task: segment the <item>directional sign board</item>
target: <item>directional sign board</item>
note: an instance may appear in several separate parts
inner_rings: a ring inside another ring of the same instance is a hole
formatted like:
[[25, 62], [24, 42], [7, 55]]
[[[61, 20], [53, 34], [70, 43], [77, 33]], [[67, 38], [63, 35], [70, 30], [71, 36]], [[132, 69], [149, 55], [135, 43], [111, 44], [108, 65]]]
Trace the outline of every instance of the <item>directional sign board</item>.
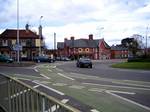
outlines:
[[22, 46], [17, 44], [16, 44], [13, 46], [13, 50], [18, 51], [22, 51]]

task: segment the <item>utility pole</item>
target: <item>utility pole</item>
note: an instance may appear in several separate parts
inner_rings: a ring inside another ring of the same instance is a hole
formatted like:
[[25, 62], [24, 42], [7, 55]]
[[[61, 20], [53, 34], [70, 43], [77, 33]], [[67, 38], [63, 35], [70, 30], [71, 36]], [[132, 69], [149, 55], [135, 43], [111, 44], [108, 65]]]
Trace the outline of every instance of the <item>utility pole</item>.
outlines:
[[145, 40], [146, 38], [145, 42], [146, 46], [145, 47], [145, 56], [147, 56], [147, 44], [148, 32], [148, 25], [146, 28], [146, 33]]
[[54, 50], [56, 50], [56, 33], [54, 31]]
[[20, 49], [19, 45], [20, 47], [19, 40], [19, 0], [17, 0], [17, 44], [16, 42], [17, 46], [17, 61], [19, 64], [20, 60], [19, 61], [20, 54]]

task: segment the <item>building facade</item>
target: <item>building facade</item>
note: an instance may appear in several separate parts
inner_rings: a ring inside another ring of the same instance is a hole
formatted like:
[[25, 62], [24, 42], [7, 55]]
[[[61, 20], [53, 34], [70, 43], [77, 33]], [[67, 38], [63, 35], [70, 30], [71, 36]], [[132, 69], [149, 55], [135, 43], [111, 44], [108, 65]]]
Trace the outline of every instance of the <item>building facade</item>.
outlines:
[[110, 52], [110, 48], [108, 44], [103, 40], [105, 39], [93, 39], [93, 35], [91, 34], [88, 39], [76, 39], [73, 37], [69, 38], [71, 39], [69, 41], [66, 37], [64, 40], [64, 42], [59, 42], [57, 43], [57, 47], [58, 51], [57, 52], [57, 56], [61, 57], [66, 56], [64, 57], [69, 57], [75, 59], [77, 59], [81, 57], [88, 57], [92, 59], [110, 59], [111, 54]]
[[128, 54], [129, 54], [128, 48], [126, 48], [120, 45], [115, 45], [117, 46], [111, 46], [111, 59], [121, 59], [128, 58]]
[[44, 51], [45, 46], [43, 37], [39, 38], [39, 35], [38, 35], [34, 32], [28, 29], [28, 26], [27, 28], [22, 30], [20, 28], [19, 33], [19, 44], [20, 48], [16, 47], [17, 43], [17, 30], [15, 29], [6, 29], [0, 36], [0, 54], [3, 54], [9, 56], [15, 60], [17, 59], [17, 49], [21, 50], [20, 51], [20, 60], [33, 60], [34, 57], [38, 55], [39, 55], [39, 49], [41, 49], [41, 53], [45, 52]]

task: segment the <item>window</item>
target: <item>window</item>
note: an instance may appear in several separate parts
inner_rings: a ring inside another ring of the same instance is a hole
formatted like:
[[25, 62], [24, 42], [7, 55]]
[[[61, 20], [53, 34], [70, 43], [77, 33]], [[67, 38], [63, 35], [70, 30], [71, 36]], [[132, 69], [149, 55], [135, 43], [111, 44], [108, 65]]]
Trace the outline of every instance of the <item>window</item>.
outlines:
[[22, 46], [26, 46], [26, 40], [21, 40], [21, 44]]
[[85, 51], [88, 52], [89, 52], [89, 48], [86, 48]]
[[8, 41], [7, 40], [3, 40], [2, 43], [3, 46], [8, 46]]
[[84, 49], [80, 48], [79, 47], [78, 52], [82, 52], [83, 50]]

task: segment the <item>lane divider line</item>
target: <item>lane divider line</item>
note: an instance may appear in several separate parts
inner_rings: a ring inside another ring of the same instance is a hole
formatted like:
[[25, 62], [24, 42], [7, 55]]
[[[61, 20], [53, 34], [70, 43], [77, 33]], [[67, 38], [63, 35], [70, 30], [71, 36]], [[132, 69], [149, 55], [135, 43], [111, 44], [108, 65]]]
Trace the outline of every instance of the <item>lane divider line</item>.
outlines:
[[47, 79], [49, 79], [51, 78], [43, 74], [39, 74], [42, 76]]
[[76, 80], [72, 78], [65, 75], [61, 73], [56, 73], [59, 75], [70, 80]]

